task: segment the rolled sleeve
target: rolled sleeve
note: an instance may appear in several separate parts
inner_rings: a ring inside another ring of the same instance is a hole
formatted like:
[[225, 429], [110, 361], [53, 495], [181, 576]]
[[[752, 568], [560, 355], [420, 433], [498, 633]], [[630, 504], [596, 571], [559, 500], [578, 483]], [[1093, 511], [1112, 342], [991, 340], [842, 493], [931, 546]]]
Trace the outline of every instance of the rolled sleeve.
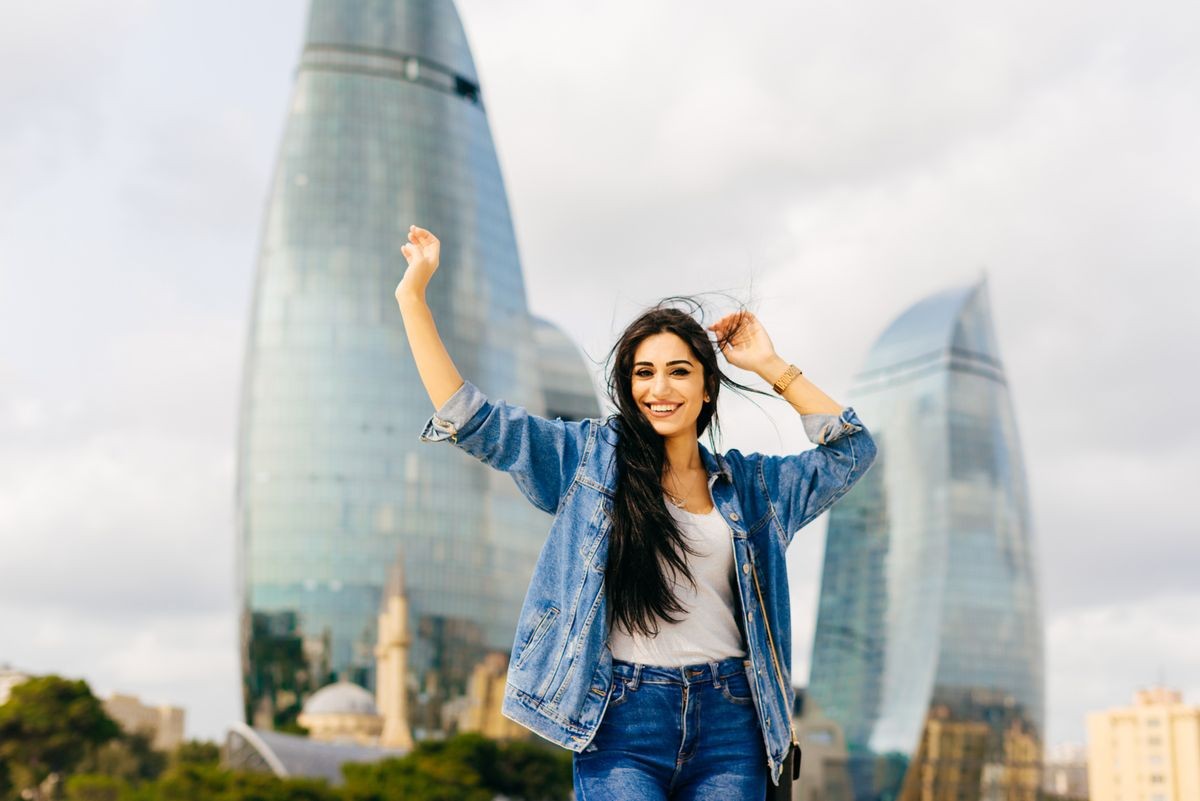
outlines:
[[812, 414], [802, 415], [802, 424], [809, 440], [813, 443], [819, 445], [826, 445], [863, 430], [863, 426], [852, 407], [845, 407], [839, 415], [825, 414]]
[[588, 433], [588, 421], [550, 420], [531, 413], [521, 406], [490, 399], [472, 383], [465, 382], [427, 421], [420, 436], [422, 442], [451, 442], [459, 449], [492, 467], [509, 473], [523, 494], [540, 509], [553, 514], [573, 480]]
[[784, 532], [785, 545], [791, 542], [795, 533], [818, 516], [846, 493], [864, 474], [874, 461], [876, 448], [873, 438], [852, 408], [847, 407], [838, 415], [825, 414], [803, 415], [803, 424], [807, 435], [818, 447], [788, 456], [755, 456], [761, 473], [762, 486]]
[[469, 381], [464, 381], [463, 385], [430, 417], [420, 435], [420, 440], [424, 442], [440, 442], [448, 439], [453, 442], [457, 442], [457, 435], [479, 411], [487, 400], [485, 394]]

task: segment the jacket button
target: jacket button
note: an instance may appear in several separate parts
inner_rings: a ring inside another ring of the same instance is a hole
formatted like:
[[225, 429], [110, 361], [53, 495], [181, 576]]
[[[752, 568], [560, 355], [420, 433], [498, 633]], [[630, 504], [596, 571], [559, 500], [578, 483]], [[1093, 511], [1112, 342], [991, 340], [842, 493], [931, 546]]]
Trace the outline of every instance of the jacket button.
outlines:
[[745, 574], [749, 574], [750, 570], [750, 566], [748, 563], [743, 565], [742, 572]]
[[739, 515], [736, 513], [731, 513], [730, 515], [730, 519], [736, 523], [739, 519]]

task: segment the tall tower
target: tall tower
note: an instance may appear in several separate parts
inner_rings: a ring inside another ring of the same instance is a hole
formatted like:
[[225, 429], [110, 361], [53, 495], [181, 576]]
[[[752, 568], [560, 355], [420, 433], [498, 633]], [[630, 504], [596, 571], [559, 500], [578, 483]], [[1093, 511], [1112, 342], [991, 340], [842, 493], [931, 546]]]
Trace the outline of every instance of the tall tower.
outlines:
[[412, 749], [413, 741], [409, 723], [407, 695], [408, 689], [408, 650], [411, 640], [408, 629], [408, 604], [405, 591], [403, 555], [399, 554], [389, 573], [378, 623], [378, 641], [376, 651], [377, 666], [376, 681], [376, 704], [383, 721], [380, 744], [387, 747]]
[[[405, 266], [400, 250], [411, 222], [430, 229], [442, 239], [442, 265], [427, 294], [444, 341], [463, 373], [489, 394], [546, 414], [540, 355], [526, 299], [512, 223], [478, 78], [462, 25], [451, 0], [313, 0], [266, 210], [244, 362], [238, 448], [237, 507], [245, 713], [259, 727], [291, 724], [308, 694], [338, 677], [373, 689], [377, 616], [392, 555], [403, 545], [410, 619], [409, 673], [421, 691], [409, 712], [415, 737], [447, 729], [443, 706], [464, 695], [471, 672], [489, 651], [509, 651], [523, 594], [550, 521], [520, 495], [510, 480], [453, 450], [421, 446], [418, 435], [433, 409], [417, 375], [393, 293]], [[587, 417], [600, 413], [589, 381], [579, 392], [592, 398]]]
[[1043, 638], [1025, 477], [1014, 417], [993, 331], [985, 282], [927, 297], [900, 315], [875, 342], [849, 396], [879, 444], [874, 468], [830, 513], [808, 694], [845, 730], [856, 799], [1035, 799], [1043, 733]]

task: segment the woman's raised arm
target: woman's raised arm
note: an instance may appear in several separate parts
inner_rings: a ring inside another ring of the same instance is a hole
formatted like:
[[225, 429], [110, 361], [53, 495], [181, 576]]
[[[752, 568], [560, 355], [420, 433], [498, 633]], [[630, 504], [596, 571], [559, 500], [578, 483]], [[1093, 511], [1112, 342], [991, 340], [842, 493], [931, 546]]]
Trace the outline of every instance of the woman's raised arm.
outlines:
[[418, 372], [435, 409], [439, 409], [463, 385], [464, 381], [444, 345], [437, 330], [432, 313], [425, 299], [425, 290], [438, 266], [440, 257], [440, 241], [427, 230], [411, 225], [408, 234], [409, 242], [400, 249], [409, 264], [395, 291], [407, 336]]
[[462, 377], [442, 342], [425, 297], [425, 290], [438, 265], [440, 250], [439, 240], [428, 231], [412, 225], [408, 242], [401, 249], [409, 265], [395, 292], [418, 373], [435, 408], [420, 437], [425, 442], [451, 441], [464, 451], [492, 467], [509, 473], [519, 488], [534, 505], [552, 515], [573, 480], [587, 434], [583, 422], [547, 419], [500, 400], [491, 401], [476, 387]]
[[[743, 455], [732, 451], [725, 457], [745, 460], [760, 476], [775, 514], [784, 530], [786, 543], [790, 543], [795, 533], [845, 494], [863, 476], [874, 460], [877, 451], [873, 439], [851, 408], [844, 408], [799, 373], [787, 383], [782, 396], [801, 416], [806, 435], [819, 447], [788, 456]], [[765, 329], [749, 311], [726, 316], [709, 327], [717, 334], [727, 361], [737, 367], [755, 372], [765, 381], [773, 384], [789, 372], [790, 365], [777, 354]]]

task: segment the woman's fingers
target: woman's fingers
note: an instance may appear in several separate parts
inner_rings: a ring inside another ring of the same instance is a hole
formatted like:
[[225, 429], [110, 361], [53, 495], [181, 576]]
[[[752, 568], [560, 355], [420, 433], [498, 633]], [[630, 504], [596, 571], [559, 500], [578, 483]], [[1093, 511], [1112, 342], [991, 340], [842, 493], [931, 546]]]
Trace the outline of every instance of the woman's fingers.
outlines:
[[709, 330], [714, 331], [719, 337], [723, 338], [728, 337], [731, 331], [740, 324], [741, 328], [738, 333], [740, 334], [745, 332], [745, 326], [753, 325], [757, 320], [749, 311], [742, 311], [729, 314], [716, 321], [713, 325], [709, 326]]
[[431, 244], [437, 241], [436, 237], [429, 231], [411, 224], [409, 231], [409, 239], [415, 242], [419, 242], [422, 244]]

